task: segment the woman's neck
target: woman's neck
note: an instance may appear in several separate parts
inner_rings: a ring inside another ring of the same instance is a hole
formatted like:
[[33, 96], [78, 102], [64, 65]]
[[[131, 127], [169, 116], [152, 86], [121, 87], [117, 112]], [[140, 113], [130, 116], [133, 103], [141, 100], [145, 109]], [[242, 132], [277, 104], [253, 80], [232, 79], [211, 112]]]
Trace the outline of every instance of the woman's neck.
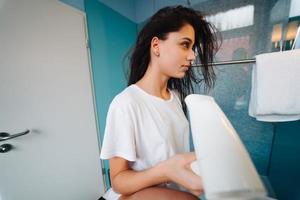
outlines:
[[170, 94], [168, 90], [167, 91], [167, 86], [169, 78], [157, 71], [150, 67], [149, 66], [145, 74], [136, 84], [137, 85], [142, 89], [148, 93], [155, 96], [159, 97], [166, 100], [169, 99], [170, 99]]

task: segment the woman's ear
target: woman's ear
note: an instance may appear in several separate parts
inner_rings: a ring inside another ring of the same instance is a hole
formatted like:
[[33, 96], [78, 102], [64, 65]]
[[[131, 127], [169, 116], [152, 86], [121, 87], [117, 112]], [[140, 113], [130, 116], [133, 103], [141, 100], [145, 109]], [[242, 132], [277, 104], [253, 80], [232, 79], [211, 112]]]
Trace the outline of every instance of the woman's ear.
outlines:
[[159, 48], [159, 41], [158, 37], [153, 37], [151, 41], [151, 51], [154, 55], [159, 56], [160, 55]]

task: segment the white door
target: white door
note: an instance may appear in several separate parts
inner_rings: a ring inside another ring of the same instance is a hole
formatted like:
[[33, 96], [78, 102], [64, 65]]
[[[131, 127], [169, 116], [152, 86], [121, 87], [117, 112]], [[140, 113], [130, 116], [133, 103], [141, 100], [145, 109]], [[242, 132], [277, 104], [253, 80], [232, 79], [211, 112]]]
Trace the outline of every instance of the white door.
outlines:
[[[29, 133], [25, 135], [8, 140], [0, 141], [1, 150], [0, 157], [0, 200], [96, 200], [104, 192], [99, 155], [99, 147], [93, 102], [92, 88], [85, 34], [85, 17], [83, 13], [55, 0], [0, 0], [0, 132], [6, 132], [12, 135], [30, 129]], [[6, 152], [5, 144], [11, 144], [14, 148]], [[5, 134], [1, 133], [0, 138], [5, 139]]]

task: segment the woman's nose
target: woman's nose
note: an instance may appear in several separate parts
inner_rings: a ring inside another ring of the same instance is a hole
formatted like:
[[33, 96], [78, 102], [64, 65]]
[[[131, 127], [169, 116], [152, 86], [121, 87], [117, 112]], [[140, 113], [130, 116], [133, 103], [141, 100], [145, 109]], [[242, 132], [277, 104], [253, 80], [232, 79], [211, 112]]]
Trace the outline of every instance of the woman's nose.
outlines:
[[195, 61], [196, 57], [196, 52], [195, 54], [194, 50], [191, 49], [188, 54], [187, 59], [187, 60], [191, 62]]

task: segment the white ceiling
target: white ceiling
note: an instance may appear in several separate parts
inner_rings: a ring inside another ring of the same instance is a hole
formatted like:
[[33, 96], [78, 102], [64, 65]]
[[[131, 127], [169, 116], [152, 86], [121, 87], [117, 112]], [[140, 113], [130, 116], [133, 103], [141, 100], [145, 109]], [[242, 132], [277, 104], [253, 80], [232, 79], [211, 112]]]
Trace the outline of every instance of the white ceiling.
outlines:
[[136, 23], [140, 23], [144, 21], [151, 16], [158, 10], [163, 7], [168, 6], [177, 5], [192, 6], [202, 2], [209, 1], [207, 0], [97, 0], [100, 2], [111, 8], [122, 15], [134, 22]]

